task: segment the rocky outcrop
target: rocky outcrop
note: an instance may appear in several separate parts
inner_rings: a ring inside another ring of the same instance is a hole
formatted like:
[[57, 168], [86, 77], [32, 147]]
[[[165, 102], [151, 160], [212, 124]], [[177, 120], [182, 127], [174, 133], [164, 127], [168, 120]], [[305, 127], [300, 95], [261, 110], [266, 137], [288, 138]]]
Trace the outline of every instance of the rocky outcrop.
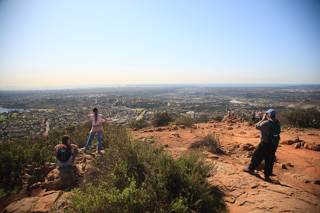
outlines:
[[15, 201], [6, 207], [3, 212], [8, 213], [29, 212], [50, 212], [56, 201], [62, 194], [64, 192], [60, 191], [49, 191], [43, 193], [36, 197], [30, 197], [24, 198], [20, 200]]
[[[61, 198], [57, 204], [56, 201], [62, 194], [62, 190], [69, 190], [74, 187], [76, 183], [78, 183], [79, 179], [82, 175], [83, 172], [90, 168], [91, 162], [97, 156], [93, 154], [87, 154], [80, 150], [77, 160], [76, 166], [69, 167], [65, 168], [56, 168], [56, 164], [52, 163], [45, 163], [44, 166], [36, 168], [32, 165], [29, 165], [24, 171], [24, 173], [21, 178], [28, 192], [26, 195], [31, 197], [25, 197], [22, 199], [17, 199], [6, 207], [2, 212], [50, 212], [55, 205], [57, 210], [60, 210], [56, 212], [64, 212], [65, 206], [66, 195]], [[35, 175], [39, 176], [43, 176], [42, 182], [35, 182]]]
[[279, 181], [267, 182], [262, 179], [263, 173], [259, 172], [254, 175], [242, 172], [243, 167], [235, 166], [234, 164], [225, 162], [216, 162], [216, 174], [212, 177], [208, 178], [209, 183], [214, 187], [219, 189], [220, 192], [224, 195], [223, 199], [226, 204], [228, 211], [240, 213], [255, 212], [320, 212], [320, 198], [309, 193], [296, 188], [281, 184]]
[[299, 139], [299, 137], [292, 137], [294, 138], [289, 138], [291, 139], [281, 141], [281, 144], [288, 145], [294, 145], [295, 148], [303, 148], [301, 147], [308, 149], [316, 151], [320, 151], [320, 143], [312, 142], [306, 142]]
[[67, 167], [65, 168], [59, 168], [55, 169], [49, 173], [47, 177], [46, 176], [46, 181], [41, 183], [41, 185], [44, 189], [45, 188], [50, 191], [51, 190], [61, 190], [74, 185], [76, 182], [75, 176], [73, 170], [77, 168], [71, 167]]

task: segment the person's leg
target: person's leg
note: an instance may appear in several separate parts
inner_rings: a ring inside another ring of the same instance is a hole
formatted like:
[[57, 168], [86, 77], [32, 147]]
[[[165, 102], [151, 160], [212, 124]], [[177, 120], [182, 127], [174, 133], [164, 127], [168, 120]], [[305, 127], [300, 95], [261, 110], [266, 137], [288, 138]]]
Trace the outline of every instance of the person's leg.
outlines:
[[264, 143], [260, 142], [256, 148], [255, 149], [253, 153], [249, 167], [249, 171], [250, 170], [254, 171], [260, 164], [264, 158]]
[[89, 149], [93, 140], [96, 133], [97, 132], [92, 132], [92, 134], [91, 132], [85, 147], [81, 149], [88, 150]]
[[273, 171], [273, 168], [275, 160], [275, 154], [278, 146], [276, 146], [272, 145], [272, 154], [270, 158], [271, 161], [272, 159], [272, 163], [270, 167], [271, 167], [270, 170], [269, 176], [272, 175]]
[[272, 171], [274, 158], [272, 157], [274, 157], [272, 148], [272, 144], [268, 143], [266, 143], [265, 146], [265, 160], [264, 171], [264, 175], [266, 179], [271, 175]]
[[97, 152], [100, 152], [101, 151], [102, 141], [102, 130], [100, 131], [98, 131], [98, 137], [97, 135], [98, 139]]

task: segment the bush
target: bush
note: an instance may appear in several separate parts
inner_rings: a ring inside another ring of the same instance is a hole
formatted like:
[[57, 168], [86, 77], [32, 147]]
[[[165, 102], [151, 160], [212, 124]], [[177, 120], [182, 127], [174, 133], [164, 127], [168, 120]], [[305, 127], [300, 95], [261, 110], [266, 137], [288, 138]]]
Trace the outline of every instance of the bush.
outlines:
[[248, 122], [252, 122], [252, 116], [246, 116], [242, 118], [244, 121]]
[[277, 117], [283, 126], [299, 127], [306, 128], [320, 128], [320, 114], [319, 110], [315, 107], [304, 109], [299, 109], [294, 111], [279, 113], [279, 115], [277, 115]]
[[196, 119], [196, 123], [207, 123], [209, 121], [208, 116], [207, 114], [200, 114], [198, 118]]
[[218, 115], [219, 116], [216, 116], [213, 120], [221, 122], [223, 119], [223, 117], [222, 117]]
[[173, 118], [171, 114], [167, 112], [159, 112], [155, 114], [154, 113], [153, 121], [152, 119], [152, 123], [155, 127], [164, 126], [168, 126], [169, 123], [173, 121]]
[[223, 203], [218, 195], [215, 195], [213, 190], [210, 185], [206, 180], [207, 175], [213, 171], [213, 165], [206, 163], [204, 158], [196, 154], [183, 155], [175, 161], [172, 156], [166, 153], [162, 147], [152, 144], [147, 141], [132, 141], [128, 133], [121, 127], [112, 127], [106, 131], [110, 131], [109, 139], [109, 148], [105, 149], [105, 154], [95, 161], [95, 169], [96, 171], [94, 179], [86, 174], [85, 178], [88, 184], [81, 189], [76, 189], [72, 195], [72, 201], [70, 205], [71, 211], [78, 212], [186, 212], [190, 211], [201, 212], [217, 212], [223, 208]]
[[36, 139], [16, 139], [12, 141], [7, 141], [2, 143], [0, 151], [0, 178], [8, 177], [12, 172], [19, 172], [23, 169], [28, 165], [34, 163], [36, 167], [43, 164], [46, 162], [54, 162], [54, 158], [52, 154], [54, 145], [47, 137], [40, 137]]
[[129, 123], [129, 127], [133, 129], [135, 128], [137, 129], [141, 129], [147, 127], [149, 125], [148, 122], [142, 119], [138, 120], [134, 120]]
[[190, 117], [184, 116], [186, 117], [178, 118], [173, 122], [173, 124], [178, 125], [184, 125], [190, 127], [192, 126], [192, 122]]
[[[29, 138], [13, 139], [6, 141], [1, 144], [0, 155], [0, 179], [7, 177], [13, 172], [19, 172], [27, 166], [25, 165], [34, 164], [37, 166], [42, 165], [46, 162], [55, 162], [55, 157], [53, 154], [54, 147], [61, 142], [62, 136], [66, 134], [70, 135], [71, 143], [77, 144], [79, 147], [83, 147], [86, 143], [89, 132], [92, 126], [91, 122], [86, 122], [83, 126], [79, 127], [74, 127], [76, 126], [69, 127], [62, 131], [50, 131], [48, 136], [41, 136], [37, 138]], [[105, 132], [104, 131], [103, 142], [102, 140], [103, 146], [107, 146]]]
[[205, 136], [203, 140], [197, 141], [189, 146], [189, 149], [204, 149], [206, 146], [206, 148], [209, 152], [217, 154], [222, 153], [223, 153], [221, 149], [221, 144], [218, 136], [215, 135], [215, 133], [211, 134], [209, 134]]

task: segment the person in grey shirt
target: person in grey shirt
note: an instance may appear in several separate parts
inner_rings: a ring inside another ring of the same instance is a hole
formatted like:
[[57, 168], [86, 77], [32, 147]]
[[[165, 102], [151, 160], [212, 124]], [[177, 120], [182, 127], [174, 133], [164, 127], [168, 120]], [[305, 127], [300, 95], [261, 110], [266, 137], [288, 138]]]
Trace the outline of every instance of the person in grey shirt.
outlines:
[[249, 167], [244, 169], [243, 171], [252, 174], [254, 174], [254, 170], [259, 166], [263, 159], [264, 161], [265, 159], [265, 168], [264, 166], [265, 178], [268, 181], [272, 180], [268, 177], [272, 174], [273, 167], [275, 154], [277, 147], [278, 146], [273, 145], [269, 138], [272, 126], [272, 123], [280, 122], [276, 119], [276, 111], [272, 109], [269, 109], [264, 116], [263, 119], [256, 124], [256, 129], [260, 130], [260, 139], [261, 141], [254, 151], [251, 160]]

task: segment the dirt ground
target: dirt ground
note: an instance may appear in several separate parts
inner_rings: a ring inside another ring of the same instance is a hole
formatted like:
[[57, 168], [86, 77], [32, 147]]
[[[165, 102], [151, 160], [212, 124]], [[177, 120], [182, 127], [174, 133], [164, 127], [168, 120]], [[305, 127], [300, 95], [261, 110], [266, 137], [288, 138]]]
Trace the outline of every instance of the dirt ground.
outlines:
[[[224, 200], [230, 212], [245, 212], [250, 211], [273, 212], [284, 211], [299, 212], [303, 211], [308, 212], [313, 212], [320, 208], [320, 152], [304, 148], [295, 148], [295, 143], [291, 145], [285, 144], [280, 144], [276, 153], [276, 160], [273, 171], [272, 182], [266, 182], [263, 177], [263, 166], [253, 175], [242, 172], [242, 169], [247, 167], [250, 163], [252, 151], [244, 150], [243, 145], [249, 143], [256, 147], [260, 141], [260, 131], [246, 122], [237, 121], [233, 123], [222, 122], [194, 124], [197, 128], [178, 128], [174, 130], [170, 127], [166, 127], [160, 129], [146, 129], [138, 131], [131, 131], [135, 139], [141, 139], [146, 138], [154, 141], [166, 147], [165, 149], [176, 158], [189, 150], [191, 145], [202, 140], [204, 136], [213, 133], [218, 136], [221, 144], [221, 148], [225, 154], [213, 155], [209, 154], [207, 160], [216, 163], [217, 173], [208, 179], [212, 186], [219, 188], [221, 192], [224, 196]], [[284, 143], [288, 140], [297, 137], [299, 138], [300, 144], [304, 142], [320, 144], [320, 130], [314, 129], [307, 129], [287, 128], [282, 130], [280, 143]], [[271, 193], [277, 192], [279, 196], [286, 196], [278, 198], [283, 200], [290, 199], [290, 207], [279, 207], [279, 205], [285, 205], [285, 203], [278, 203], [266, 198]], [[237, 184], [235, 180], [239, 180]]]
[[[158, 128], [151, 128], [135, 131], [129, 130], [135, 139], [148, 140], [152, 141], [164, 146], [166, 151], [176, 158], [191, 150], [190, 147], [202, 141], [206, 135], [215, 134], [219, 139], [223, 153], [217, 154], [213, 154], [203, 149], [197, 150], [206, 155], [206, 161], [215, 163], [215, 169], [214, 174], [207, 178], [212, 187], [219, 191], [226, 205], [228, 212], [234, 213], [261, 212], [320, 212], [320, 152], [308, 149], [303, 146], [296, 148], [297, 144], [310, 143], [320, 144], [320, 130], [316, 129], [302, 129], [292, 128], [282, 129], [280, 144], [276, 153], [276, 160], [273, 171], [272, 182], [264, 181], [263, 166], [259, 167], [255, 174], [251, 175], [241, 171], [249, 165], [253, 149], [259, 144], [260, 140], [259, 136], [260, 132], [252, 125], [239, 119], [220, 122], [195, 124], [193, 128], [180, 126], [178, 127], [171, 126]], [[17, 194], [2, 198], [0, 204], [0, 211], [11, 202], [22, 199], [29, 196], [37, 196], [42, 188], [30, 192], [25, 189]], [[299, 139], [299, 142], [288, 145], [287, 141]]]

